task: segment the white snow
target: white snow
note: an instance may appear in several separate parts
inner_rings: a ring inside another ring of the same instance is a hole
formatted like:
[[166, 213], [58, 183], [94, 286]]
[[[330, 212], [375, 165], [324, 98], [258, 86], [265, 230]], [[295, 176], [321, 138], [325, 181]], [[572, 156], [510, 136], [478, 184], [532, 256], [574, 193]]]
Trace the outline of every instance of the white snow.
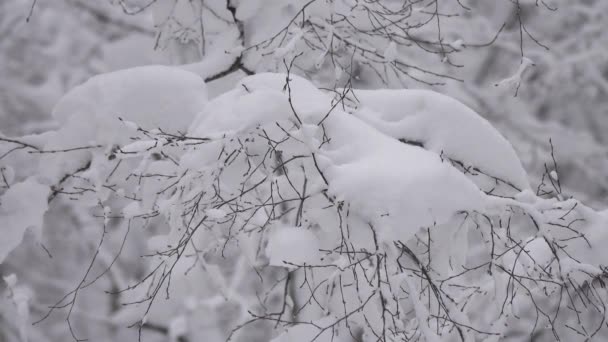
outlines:
[[451, 98], [432, 91], [424, 90], [353, 90], [352, 99], [360, 104], [354, 115], [384, 133], [396, 139], [403, 139], [423, 144], [424, 148], [439, 154], [462, 162], [467, 166], [473, 166], [490, 175], [508, 181], [520, 190], [530, 189], [526, 173], [512, 146], [490, 123], [463, 104]]
[[62, 98], [53, 111], [53, 116], [64, 126], [76, 121], [86, 128], [97, 125], [96, 134], [88, 137], [100, 142], [114, 142], [119, 135], [110, 130], [119, 126], [118, 117], [147, 129], [161, 127], [166, 131], [174, 132], [187, 127], [197, 113], [201, 111], [207, 101], [206, 88], [204, 81], [194, 74], [177, 68], [165, 66], [144, 66], [103, 74], [93, 77], [83, 84], [75, 88]]
[[385, 238], [406, 241], [422, 226], [431, 226], [448, 221], [456, 212], [464, 210], [482, 210], [484, 196], [474, 184], [448, 163], [442, 161], [438, 155], [420, 148], [404, 144], [381, 133], [355, 117], [342, 112], [335, 112], [325, 124], [332, 139], [327, 150], [322, 152], [319, 162], [328, 180], [330, 192], [350, 204], [352, 209], [382, 227], [390, 227]]
[[[44, 148], [48, 150], [67, 149], [91, 145], [91, 141], [104, 146], [121, 145], [131, 142], [130, 137], [137, 133], [132, 131], [134, 125], [146, 129], [162, 128], [165, 132], [174, 133], [185, 130], [197, 114], [203, 110], [207, 101], [206, 85], [198, 75], [177, 68], [164, 66], [145, 66], [100, 75], [93, 77], [83, 84], [76, 87], [63, 97], [53, 110], [53, 115], [62, 127], [54, 134], [48, 135]], [[44, 170], [43, 174], [52, 180], [59, 179], [65, 174], [81, 167], [90, 159], [90, 154], [96, 149], [71, 152], [69, 159], [60, 154], [47, 154], [40, 158], [40, 167]]]
[[283, 226], [278, 226], [273, 228], [270, 234], [266, 251], [269, 258], [270, 265], [294, 268], [295, 266], [287, 264], [288, 263], [299, 265], [314, 263], [318, 261], [319, 251], [319, 242], [317, 237], [310, 230], [301, 227]]
[[148, 152], [153, 150], [162, 146], [165, 141], [159, 140], [139, 140], [134, 142], [120, 148], [120, 150], [124, 155], [124, 157], [128, 157], [133, 154], [137, 155], [144, 152]]
[[[380, 121], [364, 120], [335, 108], [325, 120], [322, 127], [316, 126], [331, 109], [331, 98], [302, 78], [291, 74], [290, 88], [292, 105], [304, 126], [292, 133], [317, 154], [320, 168], [327, 178], [331, 195], [350, 204], [353, 210], [367, 220], [385, 228], [385, 238], [406, 241], [421, 227], [444, 223], [460, 210], [483, 210], [484, 195], [474, 184], [450, 164], [442, 160], [438, 154], [416, 147], [401, 143], [377, 130], [383, 128]], [[236, 89], [212, 101], [205, 112], [197, 119], [191, 128], [191, 134], [201, 136], [222, 136], [250, 130], [260, 125], [287, 120], [297, 124], [297, 119], [288, 102], [288, 91], [285, 86], [286, 75], [276, 74], [259, 74], [243, 79]], [[396, 135], [403, 133], [419, 133], [435, 138], [427, 142], [442, 143], [443, 139], [457, 144], [456, 137], [450, 137], [451, 132], [446, 126], [435, 132], [428, 118], [397, 130], [387, 125], [385, 130]], [[468, 132], [475, 128], [482, 130], [477, 136], [480, 141], [487, 144], [508, 144], [502, 149], [513, 154], [513, 159], [518, 161], [507, 142], [501, 137], [498, 143], [491, 140], [496, 138], [493, 130], [485, 135], [490, 141], [482, 141], [487, 122], [472, 120]], [[454, 157], [479, 158], [474, 152], [482, 153], [479, 159], [489, 158], [488, 163], [495, 161], [496, 157], [488, 155], [486, 149], [465, 150], [466, 144], [454, 146]], [[392, 101], [384, 112], [388, 116], [395, 116], [396, 108], [409, 108], [391, 97]], [[320, 144], [314, 137], [322, 133], [323, 128], [331, 141], [318, 151], [314, 147]], [[426, 92], [415, 92], [409, 97], [410, 101], [433, 101]], [[373, 105], [381, 98], [372, 96]], [[423, 138], [422, 134], [411, 138]], [[426, 111], [421, 114], [432, 115]]]
[[2, 237], [0, 240], [0, 265], [9, 253], [21, 243], [24, 234], [27, 229], [33, 229], [35, 236], [40, 237], [44, 214], [48, 208], [47, 199], [49, 192], [49, 188], [38, 183], [30, 178], [23, 182], [12, 185], [0, 198], [0, 230]]
[[556, 171], [554, 170], [553, 169], [550, 173], [550, 177], [555, 180], [558, 180], [558, 175]]
[[464, 42], [462, 39], [458, 39], [454, 41], [450, 43], [449, 42], [450, 47], [451, 47], [456, 50], [462, 50], [464, 46]]

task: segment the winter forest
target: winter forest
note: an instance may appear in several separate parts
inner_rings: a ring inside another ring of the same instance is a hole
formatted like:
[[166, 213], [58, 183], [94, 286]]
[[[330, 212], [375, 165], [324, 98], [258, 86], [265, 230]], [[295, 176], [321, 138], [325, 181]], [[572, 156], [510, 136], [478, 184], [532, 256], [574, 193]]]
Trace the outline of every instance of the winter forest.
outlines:
[[0, 5], [0, 342], [111, 341], [166, 342], [495, 342], [608, 341], [608, 127], [608, 0], [1, 0]]

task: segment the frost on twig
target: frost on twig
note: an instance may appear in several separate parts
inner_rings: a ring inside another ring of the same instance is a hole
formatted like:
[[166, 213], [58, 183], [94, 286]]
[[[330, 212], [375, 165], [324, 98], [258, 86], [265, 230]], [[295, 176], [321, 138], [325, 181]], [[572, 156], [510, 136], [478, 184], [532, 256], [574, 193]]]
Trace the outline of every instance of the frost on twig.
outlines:
[[500, 81], [494, 84], [496, 86], [505, 89], [509, 91], [514, 91], [514, 96], [515, 98], [518, 94], [524, 74], [529, 68], [535, 66], [534, 62], [530, 59], [526, 57], [523, 57], [520, 65], [517, 71], [511, 76]]

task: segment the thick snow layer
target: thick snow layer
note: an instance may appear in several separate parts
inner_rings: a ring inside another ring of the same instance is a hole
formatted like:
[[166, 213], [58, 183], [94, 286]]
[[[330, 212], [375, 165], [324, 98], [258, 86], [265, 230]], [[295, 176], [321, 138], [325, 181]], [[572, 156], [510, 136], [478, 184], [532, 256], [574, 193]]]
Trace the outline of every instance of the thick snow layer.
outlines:
[[7, 286], [8, 291], [5, 294], [6, 298], [9, 299], [14, 308], [14, 311], [3, 307], [4, 315], [15, 313], [16, 315], [12, 317], [15, 321], [19, 332], [20, 341], [29, 341], [28, 335], [31, 326], [30, 319], [30, 302], [33, 297], [33, 293], [29, 287], [25, 285], [17, 284], [17, 277], [14, 273], [7, 276], [4, 276], [3, 279]]
[[385, 231], [384, 227], [391, 227], [385, 238], [406, 241], [421, 227], [445, 223], [458, 211], [475, 210], [483, 210], [484, 194], [468, 179], [460, 172], [434, 153], [414, 146], [404, 144], [381, 133], [355, 117], [342, 112], [335, 112], [325, 123], [328, 134], [332, 139], [327, 148], [320, 153], [319, 161], [329, 182], [330, 192], [349, 203], [354, 211], [362, 214], [378, 225], [381, 231]]
[[186, 128], [192, 121], [196, 114], [202, 110], [207, 100], [206, 86], [200, 77], [190, 72], [167, 66], [144, 66], [95, 76], [65, 95], [54, 109], [53, 116], [63, 127], [77, 121], [81, 128], [95, 133], [88, 138], [101, 143], [113, 143], [124, 130], [113, 131], [124, 126], [118, 117], [133, 122], [143, 128], [150, 129], [161, 127], [165, 131], [174, 132]]
[[104, 149], [94, 148], [69, 152], [69, 158], [62, 154], [46, 154], [41, 158], [40, 167], [45, 169], [40, 173], [55, 181], [64, 175], [82, 167], [90, 160], [92, 151], [106, 152], [112, 145], [123, 145], [131, 142], [130, 138], [138, 134], [133, 131], [134, 126], [149, 130], [160, 128], [169, 133], [184, 132], [196, 115], [202, 111], [207, 101], [206, 85], [198, 75], [177, 68], [162, 66], [144, 66], [95, 76], [66, 94], [54, 109], [53, 116], [60, 124], [60, 129], [52, 134], [47, 134], [44, 150], [60, 150], [77, 148], [87, 146], [102, 146]]
[[[416, 147], [404, 144], [384, 134], [360, 119], [343, 111], [336, 106], [330, 114], [331, 98], [302, 78], [292, 75], [288, 87], [286, 87], [286, 76], [281, 74], [260, 74], [243, 79], [236, 89], [212, 101], [190, 129], [192, 135], [220, 137], [254, 129], [258, 126], [281, 121], [291, 121], [297, 128], [292, 133], [317, 156], [320, 168], [329, 183], [330, 193], [349, 204], [367, 222], [378, 224], [385, 233], [384, 238], [407, 240], [422, 226], [430, 226], [447, 222], [456, 212], [468, 210], [483, 210], [484, 195], [470, 180], [435, 153]], [[320, 149], [317, 137], [322, 136], [323, 132], [332, 139]], [[288, 97], [291, 89], [291, 105]]]
[[30, 179], [23, 182], [15, 184], [8, 189], [0, 199], [0, 231], [2, 235], [0, 239], [0, 263], [2, 263], [8, 254], [21, 243], [24, 234], [27, 229], [34, 229], [35, 235], [39, 236], [43, 221], [43, 217], [48, 208], [47, 198], [49, 193], [49, 188], [39, 184]]
[[360, 105], [355, 115], [382, 132], [397, 139], [402, 139], [423, 144], [424, 148], [462, 162], [467, 166], [473, 166], [490, 175], [506, 181], [521, 190], [530, 188], [526, 173], [510, 143], [488, 122], [465, 105], [452, 98], [427, 90], [353, 90], [351, 96]]

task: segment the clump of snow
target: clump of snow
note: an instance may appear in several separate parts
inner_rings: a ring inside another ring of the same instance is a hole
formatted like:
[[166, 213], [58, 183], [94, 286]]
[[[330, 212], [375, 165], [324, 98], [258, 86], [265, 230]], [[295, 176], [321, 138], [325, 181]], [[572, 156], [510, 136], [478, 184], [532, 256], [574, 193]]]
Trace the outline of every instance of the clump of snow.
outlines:
[[463, 40], [462, 39], [458, 39], [454, 41], [449, 43], [450, 47], [458, 51], [463, 49], [465, 45]]
[[129, 144], [120, 148], [120, 151], [123, 155], [123, 157], [128, 157], [131, 155], [138, 155], [145, 152], [150, 152], [160, 148], [165, 142], [163, 138], [159, 140], [139, 140]]
[[7, 276], [4, 276], [3, 279], [6, 284], [8, 288], [14, 288], [17, 282], [17, 277], [15, 274], [11, 274]]
[[320, 164], [328, 180], [330, 191], [340, 199], [349, 202], [354, 211], [362, 214], [383, 226], [392, 227], [387, 237], [404, 241], [412, 237], [419, 227], [444, 223], [460, 210], [483, 210], [484, 194], [460, 172], [444, 161], [436, 154], [417, 147], [404, 144], [383, 134], [357, 118], [342, 112], [336, 112], [325, 122], [326, 128], [332, 138], [327, 150], [321, 151]]
[[2, 234], [0, 241], [0, 263], [2, 263], [8, 254], [21, 243], [23, 236], [27, 229], [33, 229], [36, 236], [40, 236], [43, 223], [43, 217], [48, 208], [47, 198], [50, 191], [48, 187], [40, 184], [30, 178], [23, 182], [12, 185], [0, 198], [0, 230]]
[[269, 236], [266, 252], [269, 258], [270, 265], [288, 267], [295, 267], [289, 264], [299, 265], [315, 263], [318, 259], [319, 253], [319, 243], [318, 239], [313, 232], [305, 228], [288, 226], [275, 226]]
[[[237, 89], [212, 101], [191, 128], [191, 134], [201, 136], [227, 136], [279, 121], [290, 121], [299, 128], [291, 134], [317, 155], [320, 168], [329, 184], [329, 192], [338, 199], [350, 204], [352, 209], [367, 220], [387, 227], [385, 238], [407, 240], [421, 227], [444, 223], [461, 210], [483, 210], [484, 195], [470, 180], [435, 153], [404, 144], [376, 129], [378, 125], [370, 125], [368, 120], [351, 115], [336, 107], [330, 113], [331, 98], [309, 82], [295, 75], [290, 76], [289, 87], [286, 87], [286, 76], [278, 74], [260, 74], [243, 79]], [[440, 143], [439, 138], [456, 140], [446, 128], [435, 133], [429, 123], [424, 121], [407, 129], [413, 131], [414, 126]], [[319, 142], [316, 138], [325, 134], [332, 138], [319, 150]], [[427, 93], [416, 93], [413, 97], [426, 99]], [[457, 144], [455, 151], [462, 151], [464, 147]], [[388, 115], [394, 114], [395, 108], [391, 106]], [[487, 156], [487, 151], [481, 150]]]
[[214, 48], [199, 61], [193, 63], [180, 65], [179, 68], [193, 73], [204, 79], [215, 75], [220, 71], [229, 69], [236, 59], [241, 55], [243, 48], [239, 32], [233, 26], [220, 33], [221, 38], [218, 43], [216, 40]]
[[[287, 77], [283, 74], [261, 73], [243, 79], [236, 88], [214, 99], [205, 110], [199, 114], [190, 127], [188, 134], [200, 137], [219, 137], [252, 128], [263, 123], [295, 118], [288, 101], [288, 92], [285, 88]], [[331, 99], [309, 82], [295, 75], [291, 75], [290, 87], [291, 91], [291, 101], [295, 110], [302, 119], [311, 117], [312, 122], [328, 111]]]
[[[496, 177], [510, 183], [519, 190], [530, 189], [526, 173], [512, 146], [490, 123], [463, 104], [449, 97], [427, 90], [352, 90], [352, 98], [360, 107], [353, 113], [373, 127], [394, 138], [423, 145], [423, 147], [438, 154], [464, 163], [466, 167], [472, 166], [491, 176]], [[477, 182], [482, 180], [473, 179]]]
[[81, 167], [91, 158], [90, 154], [96, 151], [103, 152], [97, 146], [109, 147], [128, 143], [134, 134], [133, 129], [137, 127], [144, 129], [162, 128], [166, 132], [175, 133], [185, 130], [199, 112], [203, 110], [207, 101], [207, 93], [204, 81], [196, 74], [173, 67], [161, 66], [144, 66], [95, 76], [83, 84], [75, 88], [62, 98], [53, 111], [53, 116], [59, 123], [61, 128], [46, 138], [44, 150], [60, 150], [87, 147], [91, 148], [70, 152], [70, 158], [52, 153], [44, 155], [40, 163], [44, 175], [53, 180], [60, 179], [64, 175]]
[[[75, 88], [62, 98], [53, 111], [53, 116], [63, 127], [76, 128], [69, 126], [75, 125], [91, 134], [87, 135], [88, 140], [93, 139], [100, 143], [114, 143], [125, 139], [124, 130], [115, 130], [121, 126], [120, 119], [124, 120], [126, 126], [138, 126], [146, 129], [161, 128], [166, 131], [174, 132], [184, 129], [203, 108], [207, 101], [206, 87], [203, 80], [195, 74], [177, 68], [165, 66], [143, 66], [104, 74], [93, 77], [83, 84]], [[61, 129], [62, 134], [73, 133]]]
[[532, 204], [536, 202], [537, 198], [536, 194], [530, 189], [526, 189], [515, 196], [516, 197], [514, 198], [523, 203], [527, 203]]
[[550, 177], [555, 180], [558, 180], [558, 175], [556, 171], [554, 170], [553, 169], [550, 173]]

